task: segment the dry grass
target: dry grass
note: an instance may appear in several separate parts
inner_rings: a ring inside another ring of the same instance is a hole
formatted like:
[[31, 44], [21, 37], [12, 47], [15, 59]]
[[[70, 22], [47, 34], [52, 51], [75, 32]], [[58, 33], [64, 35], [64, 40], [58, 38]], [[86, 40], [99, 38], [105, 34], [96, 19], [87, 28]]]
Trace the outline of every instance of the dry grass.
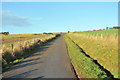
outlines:
[[[79, 37], [82, 36], [82, 37], [91, 39], [103, 41], [105, 44], [106, 42], [111, 44], [111, 43], [116, 45], [117, 43], [118, 45], [118, 37], [119, 36], [115, 37], [116, 34], [110, 35], [108, 34], [107, 36], [103, 36], [101, 33], [101, 36], [96, 35], [96, 36], [91, 35], [87, 34], [80, 34], [74, 33], [74, 34], [75, 35]], [[72, 34], [73, 34], [73, 33], [70, 33]]]
[[2, 57], [8, 64], [15, 59], [14, 56], [13, 54], [12, 56], [12, 50], [10, 48], [6, 48], [5, 45], [2, 49]]
[[17, 58], [21, 57], [22, 55], [23, 57], [23, 49], [22, 44], [18, 43], [19, 44], [15, 44], [13, 50], [13, 55]]
[[101, 36], [103, 35], [99, 36], [95, 36], [84, 34], [78, 34], [76, 33], [72, 34], [73, 33], [69, 34], [70, 38], [77, 44], [90, 56], [94, 59], [98, 61], [101, 65], [112, 73], [115, 77], [116, 79], [118, 76], [118, 37], [115, 37], [113, 33], [113, 35]]
[[[85, 79], [86, 78], [90, 79], [91, 78], [91, 80], [92, 80], [92, 78], [103, 78], [107, 77], [106, 73], [100, 69], [98, 65], [93, 62], [93, 59], [90, 58], [85, 55], [82, 51], [82, 49], [81, 49], [70, 39], [68, 35], [65, 35], [65, 41], [66, 41], [69, 54], [71, 61], [74, 67], [77, 72], [78, 77], [81, 78]], [[108, 79], [103, 79], [106, 80], [110, 80]]]
[[14, 43], [4, 44], [2, 46], [2, 59], [3, 63], [2, 61], [3, 65], [5, 61], [6, 63], [7, 61], [7, 65], [8, 64], [12, 61], [21, 57], [22, 56], [27, 55], [25, 54], [29, 54], [30, 51], [36, 48], [42, 44], [46, 42], [47, 42], [47, 40], [51, 39], [57, 36], [55, 35], [46, 35], [41, 37], [39, 34], [39, 37], [31, 39], [31, 40], [20, 41], [19, 43], [19, 41]]

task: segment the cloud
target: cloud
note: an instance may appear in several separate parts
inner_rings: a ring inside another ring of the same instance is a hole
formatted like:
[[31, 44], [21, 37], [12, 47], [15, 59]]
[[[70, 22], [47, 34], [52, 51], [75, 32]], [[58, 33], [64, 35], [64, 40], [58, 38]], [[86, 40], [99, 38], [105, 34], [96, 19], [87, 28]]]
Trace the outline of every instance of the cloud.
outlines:
[[18, 16], [10, 13], [10, 11], [0, 11], [0, 14], [2, 14], [2, 25], [7, 26], [11, 26], [24, 27], [31, 26], [32, 24], [33, 23], [29, 20], [32, 20], [32, 18], [22, 17], [24, 16]]

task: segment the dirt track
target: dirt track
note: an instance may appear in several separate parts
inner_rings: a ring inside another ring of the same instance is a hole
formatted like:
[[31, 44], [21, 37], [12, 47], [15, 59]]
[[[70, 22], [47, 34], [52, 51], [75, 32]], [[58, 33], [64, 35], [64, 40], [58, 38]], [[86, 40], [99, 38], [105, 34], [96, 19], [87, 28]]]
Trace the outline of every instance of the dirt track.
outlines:
[[67, 53], [67, 50], [65, 42], [63, 36], [61, 36], [59, 37], [53, 41], [49, 43], [41, 49], [39, 50], [35, 53], [18, 64], [15, 65], [10, 69], [6, 72], [3, 73], [3, 77], [6, 78], [39, 78], [37, 79], [42, 78], [75, 78], [75, 76], [74, 72], [70, 63], [70, 59]]

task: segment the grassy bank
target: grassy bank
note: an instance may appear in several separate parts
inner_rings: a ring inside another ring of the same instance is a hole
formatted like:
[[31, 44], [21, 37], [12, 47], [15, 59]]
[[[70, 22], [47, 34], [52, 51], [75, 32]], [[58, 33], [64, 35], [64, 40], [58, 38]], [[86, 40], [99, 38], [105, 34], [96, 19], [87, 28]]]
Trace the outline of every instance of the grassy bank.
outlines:
[[[118, 32], [118, 30], [114, 30], [115, 29], [111, 30], [108, 30], [98, 31], [98, 33], [101, 32], [99, 33], [105, 36], [100, 37], [102, 36], [98, 36], [96, 35], [95, 37], [95, 34], [97, 34], [97, 31], [86, 32], [78, 33], [69, 33], [68, 35], [70, 38], [71, 39], [80, 47], [85, 51], [87, 55], [88, 55], [95, 60], [102, 66], [107, 70], [113, 75], [114, 75], [115, 78], [118, 78], [118, 36], [114, 37], [116, 36], [113, 36], [113, 34], [117, 34]], [[110, 32], [105, 34], [109, 34], [109, 36], [104, 34], [104, 32]], [[94, 36], [92, 35], [93, 34], [94, 34]]]
[[83, 50], [78, 47], [69, 37], [68, 35], [65, 35], [65, 40], [67, 44], [69, 55], [71, 59], [73, 66], [74, 64], [75, 70], [76, 70], [79, 77], [80, 78], [103, 78], [105, 80], [110, 80], [110, 77], [112, 76], [107, 77], [109, 76], [102, 70], [100, 68], [97, 64], [95, 64], [94, 60], [88, 57], [84, 54]]

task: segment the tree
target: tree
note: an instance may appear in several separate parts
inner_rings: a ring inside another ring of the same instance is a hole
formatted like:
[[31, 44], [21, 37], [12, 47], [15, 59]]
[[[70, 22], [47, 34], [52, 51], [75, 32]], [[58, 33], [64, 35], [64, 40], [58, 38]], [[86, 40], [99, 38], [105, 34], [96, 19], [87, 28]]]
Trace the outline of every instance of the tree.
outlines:
[[8, 35], [10, 33], [8, 32], [1, 32], [0, 34]]
[[106, 29], [109, 29], [107, 26]]

